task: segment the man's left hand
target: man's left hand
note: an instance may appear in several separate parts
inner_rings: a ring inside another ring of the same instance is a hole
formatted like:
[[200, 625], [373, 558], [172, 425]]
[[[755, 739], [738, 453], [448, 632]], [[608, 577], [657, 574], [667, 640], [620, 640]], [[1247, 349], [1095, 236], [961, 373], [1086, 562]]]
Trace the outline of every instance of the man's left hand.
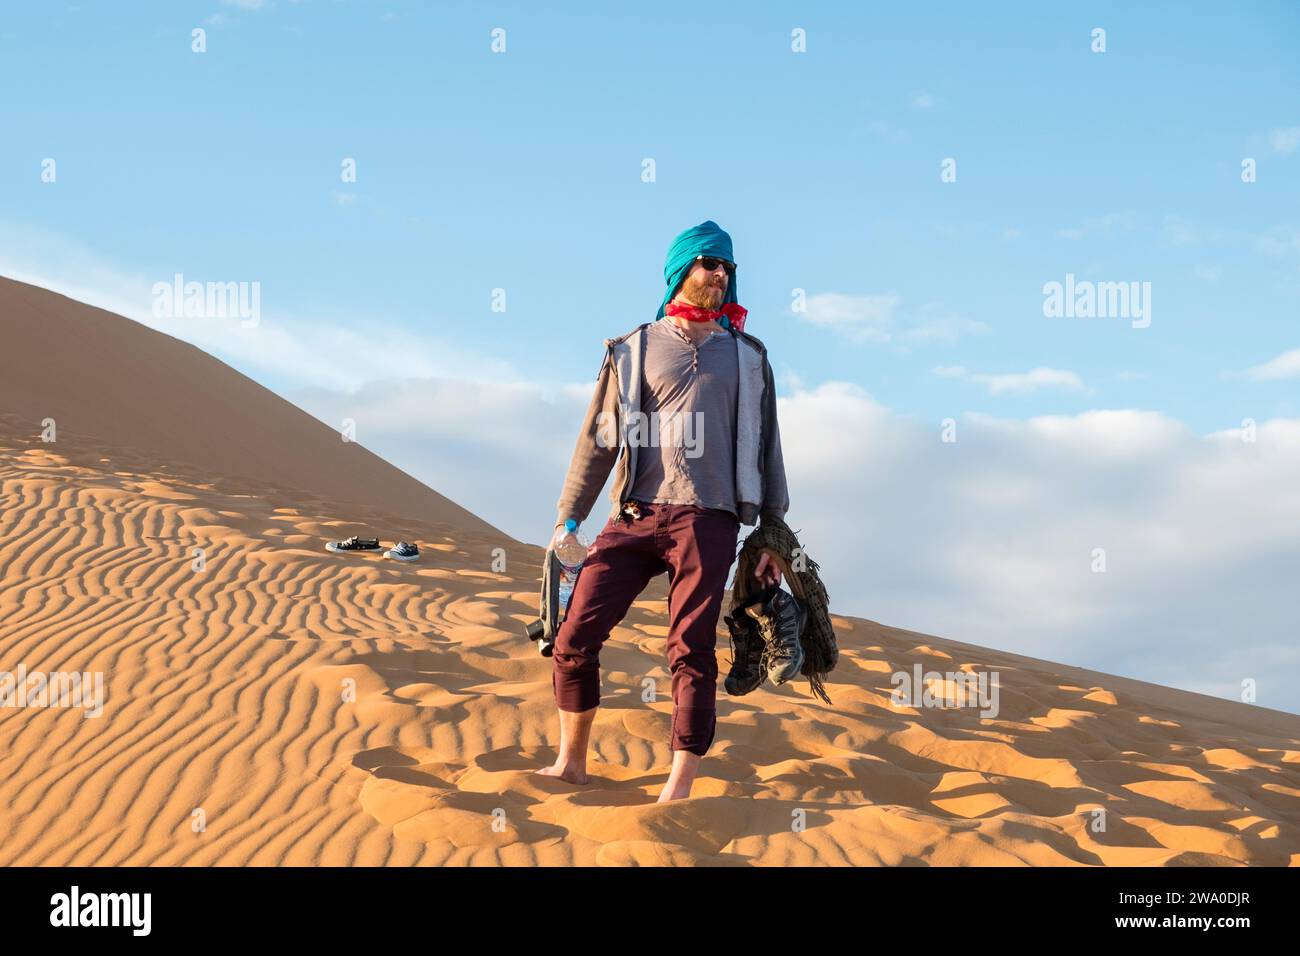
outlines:
[[771, 552], [763, 549], [754, 572], [755, 576], [764, 587], [775, 585], [780, 585], [782, 578], [781, 568], [779, 562], [775, 560]]

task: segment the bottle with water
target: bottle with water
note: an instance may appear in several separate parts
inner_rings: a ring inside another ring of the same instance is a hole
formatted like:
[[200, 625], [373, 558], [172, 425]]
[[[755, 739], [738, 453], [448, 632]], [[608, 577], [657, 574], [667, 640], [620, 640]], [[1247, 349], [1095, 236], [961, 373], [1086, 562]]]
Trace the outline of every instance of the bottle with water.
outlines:
[[564, 527], [557, 530], [551, 544], [551, 548], [560, 563], [562, 571], [559, 587], [559, 599], [560, 611], [564, 612], [567, 608], [578, 572], [586, 558], [589, 544], [585, 537], [577, 532], [577, 522], [571, 518], [565, 522]]

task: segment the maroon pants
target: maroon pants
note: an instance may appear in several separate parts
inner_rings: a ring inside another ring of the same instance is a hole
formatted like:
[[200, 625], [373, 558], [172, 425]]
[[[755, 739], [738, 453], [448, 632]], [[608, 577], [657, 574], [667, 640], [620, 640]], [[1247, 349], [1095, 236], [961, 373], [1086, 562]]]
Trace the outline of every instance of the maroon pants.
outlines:
[[564, 619], [557, 632], [553, 657], [553, 682], [558, 708], [578, 713], [598, 706], [600, 698], [599, 650], [651, 578], [667, 570], [669, 577], [669, 634], [667, 645], [673, 703], [671, 748], [704, 755], [713, 741], [716, 727], [716, 628], [722, 609], [728, 572], [735, 558], [740, 522], [730, 511], [690, 505], [638, 502], [642, 517], [610, 518], [592, 545], [582, 567]]

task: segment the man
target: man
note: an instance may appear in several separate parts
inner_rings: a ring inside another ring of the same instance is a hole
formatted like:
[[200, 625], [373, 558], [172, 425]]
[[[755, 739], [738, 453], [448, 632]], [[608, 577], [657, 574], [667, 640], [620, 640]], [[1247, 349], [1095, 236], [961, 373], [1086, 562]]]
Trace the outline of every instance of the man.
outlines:
[[[658, 802], [688, 797], [702, 758], [714, 739], [716, 724], [716, 629], [741, 524], [754, 525], [764, 514], [783, 518], [789, 505], [777, 419], [773, 374], [762, 342], [742, 330], [746, 311], [738, 305], [731, 239], [714, 221], [706, 221], [679, 234], [670, 247], [664, 269], [667, 290], [656, 319], [618, 338], [605, 340], [607, 351], [558, 504], [557, 530], [570, 518], [584, 521], [617, 458], [611, 515], [589, 550], [555, 641], [553, 679], [561, 727], [560, 752], [555, 764], [536, 772], [584, 784], [590, 730], [600, 696], [599, 649], [652, 577], [669, 573], [669, 633], [667, 652], [672, 679], [672, 771]], [[781, 583], [780, 565], [765, 551], [754, 571], [762, 585]]]

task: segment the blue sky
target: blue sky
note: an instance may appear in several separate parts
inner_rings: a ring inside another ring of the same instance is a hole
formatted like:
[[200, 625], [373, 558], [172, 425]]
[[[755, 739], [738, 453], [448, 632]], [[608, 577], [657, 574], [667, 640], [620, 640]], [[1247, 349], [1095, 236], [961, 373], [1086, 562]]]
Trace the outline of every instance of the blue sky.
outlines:
[[[150, 323], [205, 348], [329, 421], [357, 416], [361, 441], [519, 538], [542, 541], [606, 337], [653, 318], [663, 292], [662, 258], [674, 233], [708, 218], [732, 232], [748, 328], [768, 345], [781, 392], [795, 526], [822, 533], [845, 613], [1232, 696], [1236, 670], [1300, 672], [1294, 650], [1298, 609], [1279, 592], [1300, 568], [1300, 541], [1271, 530], [1297, 506], [1288, 494], [1300, 439], [1300, 4], [923, 4], [685, 4], [206, 2], [16, 5], [0, 26], [5, 138], [0, 154], [0, 270], [148, 321], [151, 283], [171, 278], [261, 283], [261, 326], [187, 320]], [[1024, 608], [1024, 583], [1053, 562], [1073, 520], [1094, 528], [1123, 511], [1110, 536], [1154, 577], [1130, 579], [1132, 593], [1104, 600], [1079, 581], [1077, 614], [1055, 621], [1060, 573], [1046, 575], [1037, 618]], [[1043, 286], [1071, 273], [1081, 280], [1150, 282], [1152, 323], [1043, 316]], [[1212, 662], [1216, 606], [1257, 600], [1266, 647], [1248, 664]], [[896, 528], [871, 515], [860, 518], [907, 557], [867, 554], [833, 535], [844, 515], [912, 508], [928, 515]], [[981, 437], [963, 471], [923, 443], [950, 416]], [[1248, 462], [1228, 445], [1245, 418], [1272, 424]], [[1229, 529], [1196, 522], [1236, 506], [1247, 495], [1257, 506]], [[1188, 628], [1204, 628], [1204, 656], [1176, 661]], [[963, 540], [978, 554], [1020, 555], [1012, 564], [956, 562]], [[1134, 656], [1133, 629], [1166, 651], [1161, 663]], [[1172, 601], [1186, 607], [1186, 623], [1160, 616]], [[340, 181], [341, 162], [356, 159], [357, 182]], [[193, 28], [206, 30], [207, 52], [191, 52]], [[793, 29], [806, 30], [807, 53], [791, 52]], [[506, 52], [491, 53], [492, 29], [505, 29]], [[521, 496], [511, 490], [521, 472], [538, 477]], [[1257, 182], [1241, 182], [1244, 158], [1256, 160]], [[57, 161], [57, 181], [41, 182], [44, 159]], [[1091, 51], [1095, 27], [1106, 29], [1106, 52]], [[794, 289], [806, 291], [808, 311], [792, 312]], [[1055, 497], [1056, 510], [1034, 511], [1034, 496]], [[956, 182], [940, 181], [946, 158], [956, 160]], [[908, 535], [951, 506], [946, 523]], [[496, 288], [506, 289], [506, 312], [491, 311]], [[1189, 549], [1203, 565], [1177, 570]]]
[[[2, 66], [6, 84], [5, 217], [69, 234], [132, 270], [261, 281], [267, 315], [289, 309], [336, 319], [365, 314], [478, 350], [489, 336], [497, 356], [579, 380], [599, 361], [599, 338], [654, 316], [666, 242], [684, 226], [712, 217], [734, 234], [741, 298], [784, 373], [859, 381], [888, 403], [932, 419], [972, 405], [1010, 416], [1079, 410], [1100, 402], [1164, 409], [1204, 431], [1270, 412], [1296, 414], [1293, 387], [1222, 381], [1220, 373], [1253, 367], [1296, 345], [1300, 150], [1271, 147], [1268, 134], [1300, 124], [1300, 6], [1256, 3], [1230, 12], [1210, 5], [1008, 5], [993, 14], [954, 2], [904, 14], [892, 6], [751, 4], [742, 18], [701, 5], [626, 6], [620, 15], [550, 14], [535, 4], [255, 3], [22, 5], [5, 18]], [[921, 321], [920, 310], [988, 327], [927, 348], [844, 346], [841, 337], [790, 316], [791, 289], [894, 298], [897, 322]], [[1066, 274], [1153, 282], [1153, 326], [1137, 331], [1121, 321], [1044, 319], [1041, 286]], [[993, 397], [931, 371], [954, 363], [988, 375], [1046, 367], [1073, 371], [1093, 394], [1059, 389]], [[47, 155], [59, 161], [57, 189], [32, 173]], [[190, 53], [191, 26], [208, 29], [208, 53]], [[1239, 162], [1258, 158], [1258, 182], [1240, 183]], [[341, 158], [357, 159], [358, 183], [340, 183]], [[791, 54], [789, 32], [806, 28], [808, 53]], [[506, 53], [488, 52], [492, 27], [506, 28]], [[507, 313], [490, 312], [490, 289], [507, 289]], [[957, 183], [940, 183], [939, 162], [957, 159]], [[1090, 52], [1092, 27], [1107, 29], [1107, 52]], [[657, 161], [657, 182], [639, 181], [643, 157]]]

